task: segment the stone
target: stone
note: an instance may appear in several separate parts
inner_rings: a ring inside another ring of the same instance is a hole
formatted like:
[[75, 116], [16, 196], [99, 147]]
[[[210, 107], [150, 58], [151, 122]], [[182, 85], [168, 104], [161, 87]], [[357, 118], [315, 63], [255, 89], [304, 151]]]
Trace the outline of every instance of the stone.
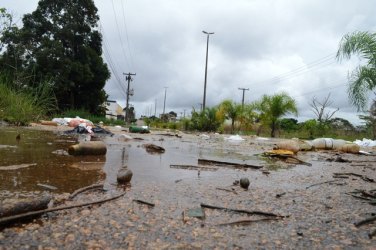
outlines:
[[131, 170], [122, 168], [123, 169], [120, 169], [117, 175], [117, 179], [118, 183], [123, 184], [129, 183], [131, 181], [133, 174], [133, 172]]
[[249, 189], [248, 188], [250, 184], [250, 182], [248, 178], [244, 177], [240, 179], [240, 186], [245, 189]]

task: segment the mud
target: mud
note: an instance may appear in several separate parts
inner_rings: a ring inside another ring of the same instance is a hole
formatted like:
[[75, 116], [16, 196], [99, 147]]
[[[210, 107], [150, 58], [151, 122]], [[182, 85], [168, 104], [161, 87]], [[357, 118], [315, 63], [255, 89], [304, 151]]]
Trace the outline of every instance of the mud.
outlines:
[[[33, 221], [14, 225], [0, 231], [0, 249], [28, 249], [32, 248], [81, 249], [93, 248], [104, 249], [214, 249], [245, 249], [262, 248], [304, 249], [373, 248], [376, 239], [370, 239], [368, 235], [376, 226], [376, 222], [356, 228], [354, 223], [373, 215], [375, 208], [367, 202], [355, 198], [348, 194], [355, 190], [375, 190], [375, 182], [369, 182], [356, 176], [338, 179], [333, 177], [335, 173], [356, 173], [375, 180], [376, 157], [341, 153], [340, 157], [351, 162], [335, 162], [338, 153], [333, 151], [299, 152], [297, 157], [313, 166], [286, 163], [280, 160], [263, 157], [262, 153], [273, 148], [276, 141], [253, 137], [243, 137], [246, 141], [232, 142], [224, 139], [223, 135], [204, 136], [180, 133], [181, 138], [174, 136], [164, 136], [165, 131], [154, 131], [150, 134], [127, 134], [144, 140], [120, 141], [120, 135], [125, 132], [111, 127], [114, 136], [100, 138], [107, 144], [107, 155], [103, 158], [75, 157], [51, 153], [57, 150], [66, 150], [68, 146], [76, 143], [79, 138], [63, 136], [56, 132], [39, 131], [34, 129], [23, 131], [18, 145], [15, 139], [19, 132], [15, 129], [0, 130], [2, 134], [0, 144], [8, 146], [0, 149], [0, 166], [33, 163], [38, 165], [0, 173], [0, 198], [32, 196], [44, 191], [56, 196], [96, 183], [104, 183], [105, 191], [94, 191], [81, 194], [65, 204], [72, 204], [110, 197], [126, 190], [126, 194], [120, 198], [103, 204], [51, 213]], [[251, 216], [222, 210], [204, 209], [205, 219], [187, 218], [182, 212], [199, 208], [201, 203], [230, 208], [263, 211], [284, 216], [277, 220], [255, 221], [265, 218], [259, 215]], [[259, 165], [263, 165], [262, 169], [247, 169], [228, 166], [215, 166], [216, 171], [174, 168], [169, 165], [187, 165], [198, 166], [198, 159], [205, 159]], [[116, 182], [116, 174], [124, 165], [133, 171], [131, 186], [119, 187]], [[149, 154], [142, 145], [151, 143], [164, 148], [165, 153]], [[233, 183], [244, 177], [251, 181], [248, 191]], [[41, 189], [38, 183], [54, 186], [56, 190]], [[245, 220], [249, 222], [224, 226], [220, 224]], [[139, 199], [156, 205], [153, 207], [133, 201]]]

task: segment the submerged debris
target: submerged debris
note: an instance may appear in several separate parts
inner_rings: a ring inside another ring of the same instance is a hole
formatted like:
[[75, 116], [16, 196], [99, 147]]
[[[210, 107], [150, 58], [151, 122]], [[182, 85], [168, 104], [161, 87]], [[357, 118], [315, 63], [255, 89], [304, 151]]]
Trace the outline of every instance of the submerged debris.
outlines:
[[166, 150], [162, 147], [152, 144], [144, 144], [143, 146], [146, 150], [147, 152], [152, 154], [155, 153], [164, 153], [165, 151]]

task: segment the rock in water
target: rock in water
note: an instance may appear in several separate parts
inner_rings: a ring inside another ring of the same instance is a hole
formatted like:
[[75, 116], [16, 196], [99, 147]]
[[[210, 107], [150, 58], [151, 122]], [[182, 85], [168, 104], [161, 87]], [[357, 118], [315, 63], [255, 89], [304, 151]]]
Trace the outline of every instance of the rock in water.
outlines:
[[243, 177], [243, 178], [240, 179], [240, 186], [245, 189], [249, 189], [248, 188], [250, 184], [250, 182], [248, 178]]
[[119, 184], [125, 184], [130, 182], [132, 178], [133, 174], [134, 173], [130, 170], [126, 169], [120, 169], [117, 175], [117, 180]]

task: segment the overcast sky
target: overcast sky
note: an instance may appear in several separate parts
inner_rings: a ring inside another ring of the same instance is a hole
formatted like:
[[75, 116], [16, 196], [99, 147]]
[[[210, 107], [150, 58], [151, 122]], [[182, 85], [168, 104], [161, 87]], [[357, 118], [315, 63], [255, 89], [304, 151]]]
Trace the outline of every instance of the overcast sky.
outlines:
[[[167, 86], [166, 112], [173, 110], [180, 115], [185, 111], [188, 116], [193, 107], [198, 111], [203, 100], [206, 48], [206, 35], [201, 31], [216, 32], [210, 36], [208, 66], [206, 107], [213, 106], [225, 99], [231, 99], [241, 104], [242, 91], [237, 88], [250, 88], [245, 93], [245, 102], [251, 102], [259, 99], [264, 94], [270, 95], [284, 91], [296, 99], [299, 111], [299, 121], [315, 117], [309, 105], [313, 97], [322, 100], [330, 93], [333, 104], [331, 108], [341, 108], [335, 116], [347, 119], [354, 123], [359, 124], [356, 109], [349, 104], [347, 92], [347, 76], [360, 62], [356, 56], [350, 61], [337, 62], [334, 57], [343, 34], [359, 30], [376, 32], [376, 2], [372, 0], [172, 0], [95, 0], [101, 20], [101, 28], [104, 39], [104, 58], [110, 67], [112, 75], [105, 88], [111, 100], [117, 100], [124, 108], [126, 83], [123, 73], [137, 73], [131, 85], [134, 93], [129, 102], [136, 107], [137, 116], [150, 114], [154, 115], [156, 101], [157, 105], [157, 114], [162, 113], [165, 89]], [[6, 8], [19, 17], [36, 9], [38, 0], [0, 0], [1, 6]]]

